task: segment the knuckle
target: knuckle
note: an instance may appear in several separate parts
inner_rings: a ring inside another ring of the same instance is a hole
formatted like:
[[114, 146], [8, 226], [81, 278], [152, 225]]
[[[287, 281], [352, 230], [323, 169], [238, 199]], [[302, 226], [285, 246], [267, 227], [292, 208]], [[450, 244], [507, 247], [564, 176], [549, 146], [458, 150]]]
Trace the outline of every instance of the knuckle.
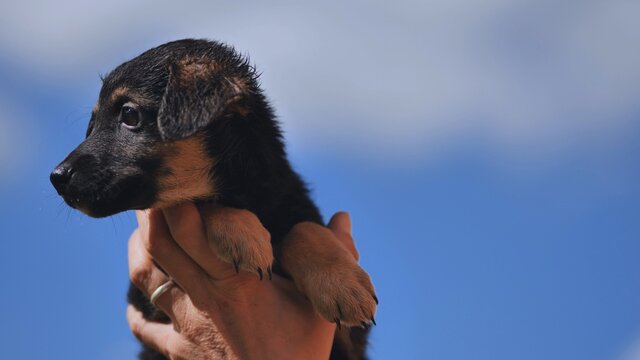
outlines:
[[144, 244], [145, 249], [149, 254], [153, 256], [158, 254], [161, 253], [162, 249], [164, 245], [163, 240], [160, 236], [150, 236], [145, 239]]
[[136, 338], [140, 339], [142, 335], [142, 330], [141, 332], [142, 326], [140, 320], [136, 319], [137, 320], [133, 320], [130, 324], [130, 329], [132, 333]]
[[143, 288], [147, 283], [151, 275], [151, 269], [147, 267], [143, 266], [134, 266], [130, 272], [130, 280], [133, 284], [139, 288]]

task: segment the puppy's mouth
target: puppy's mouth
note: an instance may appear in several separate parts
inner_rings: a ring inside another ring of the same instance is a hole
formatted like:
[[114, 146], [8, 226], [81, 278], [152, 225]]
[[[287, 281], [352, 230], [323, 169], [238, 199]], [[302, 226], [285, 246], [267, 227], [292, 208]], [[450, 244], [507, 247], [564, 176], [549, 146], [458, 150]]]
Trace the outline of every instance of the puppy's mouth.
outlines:
[[126, 178], [111, 184], [105, 187], [91, 190], [87, 189], [80, 191], [71, 191], [63, 196], [64, 201], [71, 207], [80, 211], [91, 217], [100, 218], [110, 216], [128, 210], [148, 208], [153, 202], [153, 196], [143, 176]]

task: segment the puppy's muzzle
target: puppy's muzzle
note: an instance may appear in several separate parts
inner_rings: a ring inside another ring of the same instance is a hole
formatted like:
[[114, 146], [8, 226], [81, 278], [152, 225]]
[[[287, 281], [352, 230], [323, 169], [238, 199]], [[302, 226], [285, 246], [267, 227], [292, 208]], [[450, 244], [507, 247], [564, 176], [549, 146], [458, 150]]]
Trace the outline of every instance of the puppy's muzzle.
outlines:
[[70, 154], [67, 158], [54, 169], [50, 176], [51, 183], [59, 194], [64, 197], [68, 196], [81, 197], [82, 190], [87, 188], [88, 183], [95, 179], [91, 179], [86, 175], [95, 176], [98, 169], [97, 159], [92, 155], [88, 154], [84, 154], [80, 151], [76, 150]]
[[60, 196], [64, 196], [66, 194], [68, 186], [75, 172], [71, 165], [67, 163], [63, 163], [56, 167], [50, 176], [50, 180], [57, 192]]
[[96, 184], [101, 177], [98, 173], [95, 159], [90, 155], [86, 154], [80, 155], [76, 151], [55, 168], [50, 177], [51, 182], [59, 195], [62, 196], [67, 204], [74, 208], [85, 206], [95, 201], [94, 196], [97, 192]]
[[75, 150], [60, 164], [53, 171], [50, 176], [51, 182], [57, 192], [69, 206], [93, 217], [106, 217], [130, 209], [142, 209], [146, 208], [155, 201], [154, 187], [150, 177], [142, 169], [132, 165], [114, 162], [108, 155], [101, 154], [97, 155], [84, 152], [86, 148], [80, 148]]

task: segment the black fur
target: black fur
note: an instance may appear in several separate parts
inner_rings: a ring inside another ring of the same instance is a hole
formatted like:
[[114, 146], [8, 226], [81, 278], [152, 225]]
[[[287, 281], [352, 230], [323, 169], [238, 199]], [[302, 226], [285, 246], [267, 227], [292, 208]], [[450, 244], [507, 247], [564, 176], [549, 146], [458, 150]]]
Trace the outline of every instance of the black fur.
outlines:
[[[256, 214], [271, 234], [276, 260], [274, 271], [285, 276], [277, 265], [278, 245], [295, 223], [310, 221], [322, 224], [322, 217], [310, 197], [306, 186], [287, 160], [281, 132], [273, 112], [259, 86], [255, 69], [229, 46], [207, 40], [181, 40], [158, 46], [119, 66], [105, 77], [97, 111], [92, 115], [86, 139], [54, 172], [51, 179], [68, 204], [96, 217], [108, 216], [124, 210], [148, 208], [154, 203], [157, 190], [155, 180], [162, 172], [162, 162], [154, 148], [162, 141], [181, 139], [197, 133], [205, 134], [209, 157], [219, 160], [211, 173], [211, 180], [216, 186], [218, 195], [214, 200], [224, 206], [247, 209]], [[332, 359], [364, 359], [368, 329], [353, 328], [338, 331], [331, 355]], [[116, 99], [109, 99], [116, 90], [123, 87], [135, 94], [142, 126], [137, 130], [124, 129], [117, 119], [121, 114], [123, 104], [130, 100], [126, 95]], [[127, 299], [150, 319], [166, 321], [166, 317], [156, 311], [138, 289], [132, 285]], [[181, 80], [189, 76], [180, 64], [204, 60], [216, 66], [210, 68], [197, 65], [189, 70], [207, 74], [189, 82]], [[140, 355], [140, 359], [163, 359], [146, 347]]]

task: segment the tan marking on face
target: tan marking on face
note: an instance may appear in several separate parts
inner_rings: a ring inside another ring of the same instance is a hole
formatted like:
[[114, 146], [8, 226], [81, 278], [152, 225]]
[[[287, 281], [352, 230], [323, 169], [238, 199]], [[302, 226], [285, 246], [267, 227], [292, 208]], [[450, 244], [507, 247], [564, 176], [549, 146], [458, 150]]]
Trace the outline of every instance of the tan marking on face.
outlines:
[[127, 101], [140, 106], [150, 106], [152, 103], [152, 101], [146, 98], [138, 92], [129, 88], [125, 86], [121, 86], [112, 91], [106, 101], [106, 104], [96, 104], [97, 109], [103, 106], [106, 108], [109, 108], [117, 102], [123, 98], [125, 98]]
[[215, 193], [210, 177], [212, 168], [215, 164], [215, 160], [210, 158], [204, 148], [204, 138], [201, 136], [195, 136], [187, 139], [176, 141], [165, 145], [165, 156], [163, 168], [167, 172], [158, 179], [158, 188], [157, 202], [151, 207], [166, 207], [183, 202], [214, 197]]
[[110, 95], [109, 97], [109, 101], [111, 104], [115, 103], [118, 99], [119, 98], [125, 96], [129, 96], [130, 92], [129, 88], [122, 86], [124, 87], [119, 87], [114, 90]]

